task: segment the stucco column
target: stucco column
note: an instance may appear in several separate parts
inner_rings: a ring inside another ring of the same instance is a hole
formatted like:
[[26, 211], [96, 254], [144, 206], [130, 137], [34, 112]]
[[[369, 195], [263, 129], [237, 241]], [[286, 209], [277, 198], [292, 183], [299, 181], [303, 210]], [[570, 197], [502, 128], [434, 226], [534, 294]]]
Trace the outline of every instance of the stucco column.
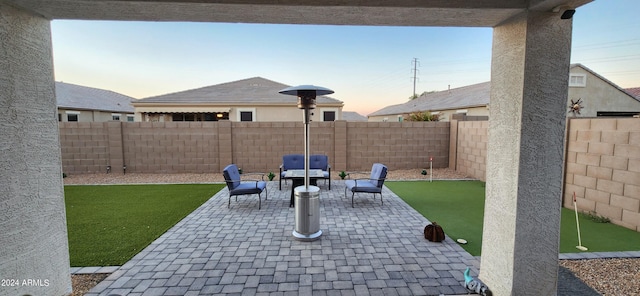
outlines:
[[570, 55], [572, 20], [561, 20], [557, 13], [529, 11], [494, 28], [493, 46], [491, 103], [488, 140], [486, 197], [480, 278], [494, 291], [494, 295], [555, 295], [557, 286], [563, 159], [563, 152]]
[[70, 268], [62, 176], [61, 159], [54, 87], [50, 21], [0, 2], [0, 134], [3, 138], [0, 142], [0, 276], [4, 286], [0, 286], [0, 295], [65, 295], [71, 292]]

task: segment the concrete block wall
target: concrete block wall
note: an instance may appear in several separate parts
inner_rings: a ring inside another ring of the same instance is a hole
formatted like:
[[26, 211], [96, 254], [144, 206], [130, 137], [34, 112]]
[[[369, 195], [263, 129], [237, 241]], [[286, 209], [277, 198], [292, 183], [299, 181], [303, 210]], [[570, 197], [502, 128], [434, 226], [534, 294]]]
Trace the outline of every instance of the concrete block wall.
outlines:
[[[105, 173], [107, 164], [111, 166], [111, 173], [122, 173], [125, 164], [127, 173], [197, 173], [220, 172], [228, 163], [235, 163], [246, 172], [277, 172], [284, 154], [304, 154], [304, 126], [302, 122], [220, 122], [115, 122], [97, 123], [65, 122], [60, 124], [64, 172], [72, 174], [93, 173]], [[449, 135], [449, 122], [378, 122], [374, 123], [337, 121], [333, 122], [311, 122], [310, 127], [310, 154], [328, 154], [333, 172], [370, 170], [372, 163], [379, 162], [386, 164], [391, 169], [428, 168], [429, 157], [433, 156], [435, 168], [448, 167]]]
[[[232, 122], [232, 130], [231, 134], [232, 142], [232, 151], [233, 157], [232, 162], [236, 164], [246, 172], [273, 172], [277, 174], [279, 165], [283, 154], [304, 154], [304, 149], [303, 122]], [[316, 149], [312, 149], [309, 153], [314, 153]], [[315, 129], [311, 128], [309, 129], [315, 131]]]
[[[111, 165], [113, 173], [123, 173], [122, 166], [127, 165], [127, 172], [146, 173], [196, 173], [219, 172], [226, 164], [235, 163], [246, 172], [277, 172], [283, 154], [304, 153], [303, 122], [222, 122], [87, 122], [59, 122], [63, 171], [70, 174], [105, 173], [107, 165]], [[310, 153], [328, 155], [333, 172], [346, 171], [368, 171], [374, 162], [385, 163], [391, 170], [428, 168], [430, 155], [435, 168], [451, 167], [479, 180], [485, 180], [488, 121], [416, 122], [312, 122], [310, 126]], [[594, 211], [599, 215], [607, 216], [615, 223], [640, 232], [640, 119], [570, 119], [565, 170], [564, 206], [572, 208], [572, 193], [576, 192], [579, 208], [583, 211]]]
[[[575, 118], [568, 121], [567, 152], [565, 158], [565, 176], [563, 206], [573, 208], [573, 192], [576, 192], [578, 209], [584, 212], [594, 212], [598, 215], [608, 217], [614, 223], [640, 232], [640, 119], [634, 118], [587, 118]], [[451, 121], [452, 145], [452, 161], [450, 167], [479, 180], [485, 180], [486, 152], [488, 121]]]
[[456, 157], [456, 170], [476, 179], [486, 181], [486, 162], [488, 134], [488, 121], [458, 121], [457, 124]]
[[[127, 168], [127, 172], [152, 173], [191, 173], [219, 171], [219, 139], [218, 124], [211, 122], [146, 122], [122, 123], [114, 122], [122, 126], [122, 145], [124, 153], [123, 163]], [[118, 163], [118, 156], [111, 155], [112, 160]], [[121, 167], [114, 167], [117, 172], [122, 172]]]
[[63, 172], [68, 174], [91, 173], [105, 173], [107, 165], [109, 165], [109, 135], [107, 122], [59, 122], [61, 148]]
[[[233, 161], [246, 172], [272, 172], [277, 173], [282, 160], [282, 155], [289, 154], [304, 154], [304, 124], [300, 122], [234, 122], [232, 135], [233, 147]], [[328, 155], [330, 162], [335, 172], [334, 149], [334, 124], [330, 122], [311, 122], [310, 126], [309, 149], [311, 154], [321, 154]]]
[[347, 159], [347, 169], [352, 170], [370, 170], [372, 163], [380, 162], [388, 166], [390, 170], [404, 169], [429, 168], [429, 158], [433, 157], [433, 168], [441, 168], [448, 167], [449, 159], [449, 122], [347, 122], [347, 135], [346, 139]]
[[594, 212], [598, 215], [608, 217], [614, 223], [640, 232], [640, 119], [633, 118], [623, 119], [573, 119], [568, 122], [568, 142], [566, 158], [565, 176], [564, 207], [573, 207], [573, 193], [576, 193], [578, 209], [585, 212]]

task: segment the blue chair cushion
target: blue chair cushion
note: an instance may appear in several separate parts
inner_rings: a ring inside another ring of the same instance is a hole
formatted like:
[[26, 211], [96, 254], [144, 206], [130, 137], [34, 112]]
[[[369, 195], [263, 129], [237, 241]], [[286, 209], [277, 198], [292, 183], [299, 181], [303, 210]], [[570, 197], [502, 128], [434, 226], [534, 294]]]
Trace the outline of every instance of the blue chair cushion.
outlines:
[[345, 186], [350, 190], [353, 192], [360, 192], [377, 193], [381, 193], [382, 188], [376, 186], [377, 180], [376, 183], [373, 183], [369, 180], [363, 179], [361, 180], [346, 180], [345, 182]]
[[370, 177], [370, 182], [376, 186], [381, 188], [383, 184], [387, 174], [387, 167], [382, 164], [378, 163], [374, 163], [372, 167], [372, 169]]
[[225, 167], [223, 171], [223, 175], [230, 191], [234, 189], [238, 186], [239, 186], [241, 182], [239, 181], [241, 180], [239, 172], [237, 166], [234, 164], [230, 164]]
[[262, 192], [265, 188], [266, 186], [266, 182], [264, 181], [245, 181], [240, 184], [235, 188], [231, 190], [230, 191], [230, 195], [235, 195], [254, 194], [258, 194]]

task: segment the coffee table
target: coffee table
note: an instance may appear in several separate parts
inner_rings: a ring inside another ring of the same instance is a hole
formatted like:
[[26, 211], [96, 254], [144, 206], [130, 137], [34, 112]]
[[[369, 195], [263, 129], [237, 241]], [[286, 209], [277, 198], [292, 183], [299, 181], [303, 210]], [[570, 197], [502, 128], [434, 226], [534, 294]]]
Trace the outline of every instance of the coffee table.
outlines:
[[[305, 170], [287, 170], [284, 175], [284, 179], [288, 179], [292, 180], [291, 195], [290, 207], [294, 207], [294, 191], [295, 187], [304, 185], [304, 178]], [[309, 179], [310, 185], [317, 186], [317, 180], [324, 178], [323, 171], [318, 169], [309, 170]]]

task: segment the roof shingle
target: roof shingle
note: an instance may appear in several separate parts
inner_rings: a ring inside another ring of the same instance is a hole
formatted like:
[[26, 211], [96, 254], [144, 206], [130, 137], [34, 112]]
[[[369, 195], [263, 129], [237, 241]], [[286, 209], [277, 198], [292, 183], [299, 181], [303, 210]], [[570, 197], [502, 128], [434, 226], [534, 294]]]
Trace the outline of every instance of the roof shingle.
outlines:
[[55, 90], [58, 109], [59, 108], [106, 111], [118, 112], [133, 113], [134, 109], [131, 103], [135, 98], [111, 91], [72, 84], [61, 82], [55, 82]]
[[435, 111], [451, 109], [465, 108], [488, 105], [490, 97], [490, 82], [481, 83], [443, 91], [425, 94], [417, 98], [402, 104], [392, 105], [369, 114], [369, 116], [379, 116], [401, 114], [406, 114], [421, 111]]
[[[188, 104], [195, 103], [200, 104], [204, 103], [215, 104], [255, 104], [259, 105], [266, 104], [297, 104], [297, 98], [294, 96], [280, 94], [279, 91], [290, 86], [259, 77], [254, 77], [246, 79], [214, 85], [178, 92], [145, 98], [137, 101], [136, 104], [153, 103], [173, 103]], [[326, 96], [318, 96], [316, 102], [318, 104], [341, 104], [343, 102]]]

